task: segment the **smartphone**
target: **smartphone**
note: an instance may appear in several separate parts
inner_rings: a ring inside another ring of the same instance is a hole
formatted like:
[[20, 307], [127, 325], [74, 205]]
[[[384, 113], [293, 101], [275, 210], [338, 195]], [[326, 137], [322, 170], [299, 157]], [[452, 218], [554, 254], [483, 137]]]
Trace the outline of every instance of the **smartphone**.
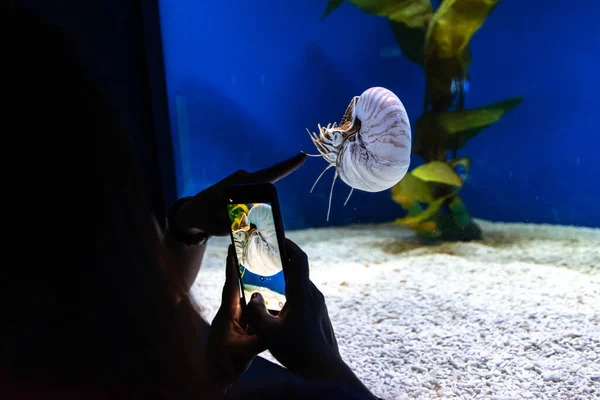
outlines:
[[260, 184], [237, 185], [229, 187], [224, 193], [227, 213], [230, 224], [231, 241], [234, 246], [240, 286], [240, 293], [242, 306], [246, 305], [253, 293], [258, 292], [263, 296], [267, 308], [271, 314], [278, 315], [286, 302], [285, 289], [285, 240], [283, 226], [276, 188], [271, 183], [258, 183]]

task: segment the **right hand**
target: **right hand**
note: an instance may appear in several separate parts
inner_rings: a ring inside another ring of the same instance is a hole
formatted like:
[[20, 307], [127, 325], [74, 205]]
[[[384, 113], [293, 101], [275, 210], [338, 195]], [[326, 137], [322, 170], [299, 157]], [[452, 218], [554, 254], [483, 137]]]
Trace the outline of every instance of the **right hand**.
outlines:
[[235, 382], [247, 369], [255, 356], [265, 349], [257, 336], [248, 334], [242, 327], [242, 307], [240, 303], [240, 290], [238, 278], [238, 265], [235, 259], [233, 245], [229, 245], [226, 267], [226, 281], [223, 289], [221, 306], [212, 322], [207, 341], [207, 359], [211, 365], [212, 375], [216, 383], [226, 386]]
[[286, 303], [278, 316], [271, 315], [267, 310], [262, 296], [258, 293], [253, 294], [246, 308], [248, 320], [257, 335], [275, 357], [292, 372], [303, 378], [315, 380], [340, 381], [352, 385], [360, 382], [341, 358], [323, 295], [309, 279], [309, 267], [306, 254], [292, 241], [286, 239], [286, 254], [289, 260], [286, 269]]

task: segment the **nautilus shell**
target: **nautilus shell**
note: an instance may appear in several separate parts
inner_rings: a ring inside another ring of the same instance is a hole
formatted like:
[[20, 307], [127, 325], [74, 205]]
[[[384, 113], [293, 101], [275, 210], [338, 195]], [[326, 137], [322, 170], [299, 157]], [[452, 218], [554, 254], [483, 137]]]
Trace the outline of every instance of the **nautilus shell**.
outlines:
[[261, 276], [271, 276], [279, 273], [282, 269], [281, 261], [271, 206], [267, 204], [256, 204], [242, 219], [239, 228], [233, 232], [233, 237], [239, 262], [250, 271]]
[[338, 176], [352, 188], [344, 205], [347, 203], [354, 189], [370, 192], [378, 192], [389, 189], [404, 177], [410, 165], [411, 143], [411, 130], [409, 120], [402, 102], [393, 92], [382, 87], [372, 87], [352, 99], [339, 125], [335, 123], [324, 128], [319, 124], [319, 135], [308, 131], [320, 154], [311, 156], [322, 156], [329, 164], [316, 180], [311, 192], [326, 170], [332, 167], [337, 168], [331, 188], [327, 220], [329, 219], [334, 184]]

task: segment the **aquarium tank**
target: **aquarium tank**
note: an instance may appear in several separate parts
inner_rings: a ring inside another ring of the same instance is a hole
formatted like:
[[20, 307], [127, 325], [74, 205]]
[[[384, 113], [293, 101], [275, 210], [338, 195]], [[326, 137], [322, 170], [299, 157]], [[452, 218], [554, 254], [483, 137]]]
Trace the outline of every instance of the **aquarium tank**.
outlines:
[[[324, 295], [343, 358], [374, 395], [384, 398], [557, 399], [591, 399], [600, 397], [600, 184], [598, 101], [600, 49], [600, 6], [590, 0], [571, 2], [488, 0], [351, 0], [191, 2], [162, 0], [159, 5], [178, 197], [194, 195], [239, 169], [255, 171], [305, 151], [309, 156], [301, 168], [276, 183], [286, 235], [308, 253], [311, 280]], [[210, 322], [219, 307], [229, 237], [212, 238], [193, 292]], [[267, 350], [261, 357], [280, 364]]]

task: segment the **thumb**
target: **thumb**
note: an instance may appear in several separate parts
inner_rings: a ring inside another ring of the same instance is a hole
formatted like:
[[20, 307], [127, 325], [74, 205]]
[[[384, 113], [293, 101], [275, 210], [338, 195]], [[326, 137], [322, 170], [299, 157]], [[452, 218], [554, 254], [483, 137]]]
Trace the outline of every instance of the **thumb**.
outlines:
[[260, 293], [256, 292], [252, 296], [246, 307], [247, 318], [250, 325], [258, 335], [266, 339], [275, 335], [279, 325], [280, 319], [270, 314], [267, 309], [263, 297]]
[[237, 337], [233, 340], [230, 341], [229, 346], [233, 354], [244, 357], [253, 357], [266, 349], [265, 345], [261, 342], [258, 336], [254, 335], [246, 335]]

